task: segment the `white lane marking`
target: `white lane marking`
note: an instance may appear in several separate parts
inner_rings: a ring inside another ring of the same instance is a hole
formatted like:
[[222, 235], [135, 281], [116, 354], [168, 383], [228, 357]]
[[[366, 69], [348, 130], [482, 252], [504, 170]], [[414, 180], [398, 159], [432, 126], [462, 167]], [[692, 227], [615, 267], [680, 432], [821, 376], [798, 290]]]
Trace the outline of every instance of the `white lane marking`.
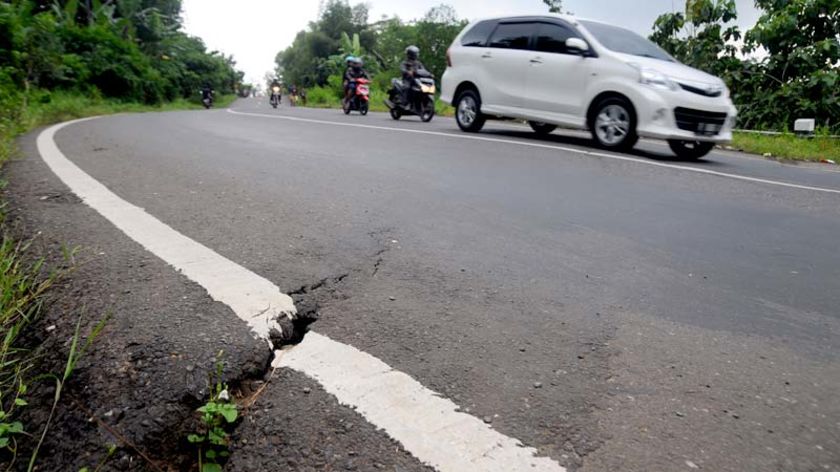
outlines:
[[824, 188], [746, 176], [687, 166], [657, 162], [633, 157], [590, 151], [568, 147], [513, 140], [443, 132], [351, 123], [268, 114], [243, 112], [227, 109], [229, 113], [246, 116], [252, 116], [328, 125], [349, 127], [439, 136], [455, 139], [472, 140], [556, 150], [585, 155], [600, 157], [652, 166], [679, 170], [751, 182], [812, 191], [836, 194], [840, 194], [840, 189]]
[[342, 403], [353, 407], [370, 422], [386, 431], [416, 457], [441, 472], [491, 471], [496, 472], [531, 471], [560, 472], [566, 470], [550, 459], [538, 457], [535, 449], [525, 447], [518, 441], [497, 432], [477, 418], [459, 411], [456, 404], [427, 389], [408, 375], [392, 369], [380, 360], [353, 347], [339, 343], [311, 331], [297, 347], [277, 353], [274, 365], [291, 368], [305, 373], [316, 380]]
[[295, 316], [296, 310], [293, 300], [272, 283], [174, 230], [142, 209], [120, 198], [65, 157], [58, 148], [54, 140], [55, 133], [66, 126], [92, 119], [88, 118], [55, 125], [45, 130], [37, 137], [37, 148], [42, 158], [54, 173], [86, 204], [97, 211], [124, 233], [193, 281], [204, 287], [214, 300], [227, 304], [241, 318], [247, 322], [257, 336], [267, 338], [271, 329], [282, 330], [276, 320], [279, 316]]
[[[357, 409], [369, 422], [382, 429], [418, 459], [442, 472], [507, 472], [518, 471], [565, 472], [565, 468], [548, 458], [536, 457], [536, 449], [523, 447], [520, 442], [493, 430], [477, 418], [459, 412], [456, 404], [427, 389], [408, 375], [395, 370], [375, 357], [311, 331], [300, 345], [276, 353], [275, 364], [297, 370], [317, 380], [343, 404]], [[37, 139], [38, 151], [51, 170], [79, 197], [132, 239], [206, 289], [211, 297], [226, 304], [262, 338], [266, 339], [275, 315], [296, 313], [293, 301], [271, 282], [223, 257], [197, 242], [179, 233], [143, 210], [122, 199], [66, 158], [53, 140], [55, 133], [66, 126], [88, 120], [84, 119], [56, 125], [42, 132]]]

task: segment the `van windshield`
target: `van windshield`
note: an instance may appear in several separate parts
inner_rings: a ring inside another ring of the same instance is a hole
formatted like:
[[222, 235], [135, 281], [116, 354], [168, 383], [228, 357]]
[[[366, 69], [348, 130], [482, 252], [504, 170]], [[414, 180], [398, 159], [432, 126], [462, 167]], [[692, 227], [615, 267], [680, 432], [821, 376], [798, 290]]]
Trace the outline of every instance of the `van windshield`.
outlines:
[[671, 56], [654, 43], [633, 32], [626, 29], [601, 23], [588, 21], [579, 21], [603, 46], [615, 52], [661, 60], [671, 62], [676, 62]]

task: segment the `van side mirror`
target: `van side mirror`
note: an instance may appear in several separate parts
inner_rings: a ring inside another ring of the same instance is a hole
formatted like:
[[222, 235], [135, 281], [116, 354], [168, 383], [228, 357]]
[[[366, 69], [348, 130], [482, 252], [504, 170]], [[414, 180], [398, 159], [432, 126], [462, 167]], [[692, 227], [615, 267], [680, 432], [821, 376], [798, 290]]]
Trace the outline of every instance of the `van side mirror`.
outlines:
[[588, 54], [590, 49], [587, 42], [580, 38], [570, 38], [566, 40], [566, 47], [568, 51], [584, 55]]

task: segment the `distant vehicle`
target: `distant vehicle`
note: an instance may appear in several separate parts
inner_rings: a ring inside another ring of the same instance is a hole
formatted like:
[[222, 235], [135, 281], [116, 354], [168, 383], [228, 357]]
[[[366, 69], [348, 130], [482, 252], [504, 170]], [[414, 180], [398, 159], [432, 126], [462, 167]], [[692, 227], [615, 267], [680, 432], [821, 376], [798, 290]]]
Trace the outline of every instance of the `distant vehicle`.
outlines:
[[352, 81], [356, 83], [353, 89], [352, 96], [344, 102], [343, 107], [344, 113], [349, 115], [352, 111], [359, 111], [361, 115], [367, 115], [369, 110], [370, 90], [370, 80], [363, 78], [357, 78]]
[[281, 87], [277, 85], [273, 85], [271, 89], [271, 93], [270, 102], [271, 106], [276, 109], [280, 104], [282, 99], [281, 92]]
[[[385, 102], [393, 119], [398, 120], [405, 115], [418, 115], [424, 123], [432, 120], [435, 114], [435, 99], [436, 87], [434, 76], [426, 70], [416, 72], [410, 83], [410, 88], [407, 94], [403, 94], [405, 85], [401, 79], [392, 79], [392, 88], [388, 91], [389, 97]], [[402, 97], [407, 95], [409, 103], [403, 103]]]
[[559, 126], [590, 130], [597, 145], [610, 150], [630, 150], [641, 137], [665, 139], [678, 157], [697, 160], [711, 151], [716, 144], [730, 142], [737, 113], [724, 82], [718, 78], [680, 63], [652, 42], [624, 28], [562, 15], [540, 16], [495, 18], [473, 22], [461, 32], [447, 52], [447, 68], [442, 81], [442, 100], [455, 106], [457, 124], [465, 132], [479, 132], [487, 119], [498, 118], [524, 119], [539, 134], [548, 134]]
[[212, 88], [209, 84], [205, 84], [200, 90], [199, 92], [201, 96], [201, 102], [203, 106], [207, 109], [211, 108], [213, 104], [214, 92]]

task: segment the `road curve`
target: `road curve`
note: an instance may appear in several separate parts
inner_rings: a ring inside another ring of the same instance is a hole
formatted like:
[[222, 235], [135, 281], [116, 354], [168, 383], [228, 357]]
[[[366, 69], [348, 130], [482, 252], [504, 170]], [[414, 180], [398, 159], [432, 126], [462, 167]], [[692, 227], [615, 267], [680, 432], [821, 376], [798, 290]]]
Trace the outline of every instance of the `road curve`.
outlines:
[[[373, 355], [506, 434], [569, 468], [587, 470], [840, 470], [840, 415], [838, 354], [840, 346], [840, 253], [835, 249], [840, 222], [840, 174], [806, 166], [789, 166], [753, 158], [718, 153], [699, 163], [675, 162], [654, 142], [632, 155], [601, 154], [575, 133], [539, 139], [510, 124], [490, 125], [487, 132], [465, 139], [450, 119], [393, 121], [381, 114], [344, 116], [332, 110], [270, 109], [260, 100], [242, 100], [232, 110], [115, 116], [76, 124], [57, 132], [56, 144], [69, 159], [116, 194], [184, 234], [289, 292], [325, 280], [317, 331]], [[315, 426], [336, 405], [326, 395], [310, 417]]]

